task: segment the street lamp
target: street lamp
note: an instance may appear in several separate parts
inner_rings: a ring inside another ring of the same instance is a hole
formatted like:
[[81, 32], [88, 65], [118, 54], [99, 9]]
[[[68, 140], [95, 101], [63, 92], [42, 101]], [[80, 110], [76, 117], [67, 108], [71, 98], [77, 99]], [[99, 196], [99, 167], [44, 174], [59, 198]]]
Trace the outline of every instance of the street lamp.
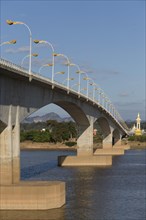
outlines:
[[92, 95], [93, 103], [95, 99], [95, 90], [97, 90], [99, 89], [94, 87], [98, 85], [90, 78], [88, 79], [91, 81], [93, 81], [89, 84], [93, 86], [93, 90]]
[[78, 74], [79, 74], [78, 83], [78, 94], [80, 94], [80, 84], [81, 86], [80, 80], [81, 82], [80, 78], [80, 74], [84, 73], [83, 70], [82, 72], [79, 66], [79, 65], [72, 63], [71, 62], [70, 66], [76, 66], [78, 70], [78, 71], [75, 72]]
[[12, 41], [7, 41], [0, 44], [0, 46], [2, 46], [6, 44], [16, 44], [16, 40], [10, 40]]
[[107, 112], [108, 110], [110, 114], [110, 109], [111, 103], [110, 99], [108, 97], [106, 99], [107, 103], [106, 110], [107, 108]]
[[88, 100], [88, 94], [89, 96], [88, 92], [89, 94], [89, 86], [88, 82], [90, 79], [87, 74], [86, 72], [85, 75], [87, 76], [82, 79], [87, 81], [87, 93], [86, 94]]
[[18, 24], [23, 25], [28, 29], [29, 32], [30, 44], [29, 56], [30, 54], [29, 59], [29, 81], [31, 81], [31, 58], [32, 56], [31, 55], [32, 51], [31, 53], [32, 49], [32, 34], [30, 29], [28, 25], [23, 22], [8, 20], [6, 20], [6, 23], [9, 25], [18, 25], [16, 24], [20, 25]]
[[41, 70], [41, 69], [45, 67], [49, 67], [53, 65], [54, 64], [49, 63], [47, 64], [45, 64], [40, 67], [38, 73], [39, 71], [39, 75]]
[[53, 53], [52, 56], [52, 85], [53, 87], [54, 79], [54, 49], [53, 45], [49, 42], [44, 40], [34, 40], [33, 42], [37, 44], [41, 43], [48, 44], [51, 48]]
[[76, 83], [72, 85], [71, 88], [75, 87], [76, 86], [80, 86], [78, 85], [80, 84]]
[[101, 92], [100, 93], [102, 98], [101, 103], [101, 104], [103, 107], [104, 108], [105, 99], [105, 95], [103, 90], [101, 88]]
[[[23, 65], [23, 63], [26, 58], [30, 56], [30, 54], [28, 55], [27, 55], [22, 59], [21, 64], [21, 68]], [[39, 55], [35, 53], [33, 55], [32, 53], [31, 56], [36, 57]]]
[[64, 71], [60, 71], [58, 72], [57, 72], [53, 75], [61, 74], [65, 74], [65, 72]]
[[67, 61], [67, 65], [68, 69], [67, 74], [67, 80], [66, 78], [67, 82], [67, 89], [69, 93], [69, 85], [70, 77], [69, 79], [70, 75], [69, 70], [70, 62], [67, 56], [63, 54], [60, 54], [54, 53], [54, 57], [59, 56], [60, 56], [64, 57]]
[[64, 84], [65, 82], [66, 81], [74, 80], [74, 78], [67, 78], [61, 83]]
[[100, 105], [100, 93], [101, 89], [99, 85], [96, 87], [97, 95], [98, 93], [97, 100]]

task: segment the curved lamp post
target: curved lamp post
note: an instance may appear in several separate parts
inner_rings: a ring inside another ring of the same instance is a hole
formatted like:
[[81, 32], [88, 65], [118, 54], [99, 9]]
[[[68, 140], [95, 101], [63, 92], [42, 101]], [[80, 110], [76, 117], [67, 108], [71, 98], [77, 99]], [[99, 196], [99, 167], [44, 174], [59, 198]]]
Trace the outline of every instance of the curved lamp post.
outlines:
[[[27, 55], [22, 59], [21, 64], [21, 68], [23, 65], [23, 63], [26, 58], [30, 56], [30, 54], [28, 55]], [[39, 55], [35, 53], [33, 55], [32, 53], [31, 56], [36, 57]]]
[[55, 76], [56, 75], [62, 75], [66, 73], [64, 71], [60, 71], [55, 73], [54, 74], [54, 78]]
[[49, 64], [45, 64], [40, 67], [38, 73], [39, 71], [39, 75], [41, 70], [41, 69], [45, 67], [49, 67], [53, 65], [54, 64], [47, 63]]
[[2, 46], [6, 44], [16, 44], [16, 40], [10, 40], [12, 41], [7, 41], [0, 44], [0, 46]]
[[88, 82], [90, 79], [87, 74], [88, 73], [83, 73], [87, 76], [82, 79], [87, 81], [87, 88], [86, 91], [87, 89], [86, 97], [87, 95], [87, 99], [88, 101], [89, 91], [89, 86]]
[[54, 49], [53, 45], [49, 42], [44, 40], [34, 40], [33, 42], [37, 44], [39, 44], [39, 43], [41, 44], [45, 43], [43, 44], [48, 44], [51, 48], [53, 53], [52, 56], [52, 86], [54, 82]]
[[81, 93], [83, 91], [87, 91], [87, 88], [82, 88], [80, 91], [81, 95], [82, 94], [84, 93]]
[[65, 55], [64, 54], [60, 54], [54, 53], [54, 57], [59, 56], [60, 56], [64, 57], [67, 61], [67, 65], [68, 69], [67, 74], [67, 79], [65, 81], [67, 80], [67, 89], [69, 93], [69, 85], [70, 77], [69, 79], [70, 75], [69, 69], [70, 63], [69, 58]]
[[80, 77], [81, 79], [80, 74], [84, 73], [83, 70], [82, 72], [79, 66], [79, 65], [72, 63], [71, 62], [70, 66], [74, 66], [77, 67], [78, 71], [75, 72], [78, 74], [79, 74], [78, 82], [79, 83], [75, 85], [78, 85], [78, 96], [80, 93], [80, 88], [81, 82], [79, 81], [81, 81]]
[[93, 90], [92, 95], [93, 103], [95, 99], [95, 90], [96, 90], [98, 89], [94, 87], [98, 85], [92, 80], [94, 79], [90, 78], [88, 79], [91, 81], [93, 81], [89, 84], [93, 86]]
[[71, 88], [76, 87], [74, 86], [79, 86], [79, 83], [76, 83], [72, 85]]
[[106, 97], [104, 91], [101, 89], [102, 102], [102, 105], [104, 109], [105, 99]]
[[31, 58], [32, 56], [31, 55], [32, 51], [31, 53], [32, 49], [32, 34], [30, 29], [28, 25], [23, 22], [8, 20], [6, 20], [6, 23], [9, 25], [18, 25], [16, 24], [20, 25], [18, 24], [23, 25], [28, 29], [29, 33], [30, 43], [29, 56], [30, 54], [29, 59], [29, 74], [30, 78], [29, 76], [29, 81], [31, 81]]
[[57, 72], [53, 75], [61, 74], [65, 74], [65, 72], [64, 71], [60, 71], [58, 72]]
[[98, 96], [97, 95], [97, 100], [100, 105], [100, 93], [101, 89], [99, 85], [96, 87], [96, 88]]
[[108, 110], [110, 114], [111, 110], [110, 108], [111, 106], [111, 102], [109, 98], [107, 98], [107, 112]]
[[66, 80], [67, 82], [71, 80], [74, 80], [74, 78], [66, 78], [62, 83], [63, 85], [65, 82]]

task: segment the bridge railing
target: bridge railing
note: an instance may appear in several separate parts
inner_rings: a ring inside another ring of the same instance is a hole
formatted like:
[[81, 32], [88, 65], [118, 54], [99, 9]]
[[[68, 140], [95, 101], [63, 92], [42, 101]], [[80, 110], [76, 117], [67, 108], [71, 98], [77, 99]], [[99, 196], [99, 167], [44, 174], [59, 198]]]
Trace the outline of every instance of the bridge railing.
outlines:
[[[55, 87], [59, 87], [65, 90], [69, 93], [74, 93], [76, 96], [80, 98], [81, 97], [85, 99], [90, 102], [91, 102], [95, 105], [96, 105], [112, 117], [121, 128], [127, 133], [128, 133], [129, 129], [126, 124], [125, 122], [120, 115], [112, 103], [108, 104], [110, 105], [105, 105], [105, 100], [103, 99], [100, 100], [96, 99], [93, 100], [93, 97], [89, 95], [88, 97], [82, 92], [78, 93], [75, 89], [71, 88], [67, 88], [67, 86], [62, 84], [63, 83], [56, 82], [58, 81], [53, 81], [53, 86]], [[11, 62], [0, 58], [0, 66], [5, 66], [5, 67], [13, 69], [14, 71], [18, 71], [23, 73], [29, 75], [29, 73], [27, 69], [22, 68], [22, 67], [15, 64]], [[46, 77], [43, 76], [39, 74], [32, 71], [31, 74], [32, 79], [34, 77], [42, 80], [47, 82], [52, 85], [52, 82], [50, 78]], [[106, 97], [107, 99], [107, 96]]]

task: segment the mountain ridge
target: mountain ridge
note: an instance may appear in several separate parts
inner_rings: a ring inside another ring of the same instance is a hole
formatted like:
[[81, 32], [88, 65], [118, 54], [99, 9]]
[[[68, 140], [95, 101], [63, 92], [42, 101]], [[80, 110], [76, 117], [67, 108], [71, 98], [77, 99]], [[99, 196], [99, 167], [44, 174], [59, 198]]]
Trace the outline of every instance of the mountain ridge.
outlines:
[[41, 116], [38, 115], [34, 116], [30, 117], [32, 116], [30, 116], [24, 119], [22, 123], [32, 123], [45, 122], [49, 120], [54, 120], [58, 122], [64, 122], [75, 121], [71, 118], [73, 117], [62, 117], [57, 114], [58, 113], [51, 112], [46, 114], [45, 114]]

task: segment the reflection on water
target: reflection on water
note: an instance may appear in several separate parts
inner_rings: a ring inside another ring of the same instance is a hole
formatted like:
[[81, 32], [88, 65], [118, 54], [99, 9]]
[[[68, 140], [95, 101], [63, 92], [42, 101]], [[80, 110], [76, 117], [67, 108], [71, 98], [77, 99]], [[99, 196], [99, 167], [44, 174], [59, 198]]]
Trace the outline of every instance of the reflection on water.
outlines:
[[113, 163], [112, 167], [105, 168], [89, 167], [57, 167], [57, 156], [62, 155], [72, 155], [76, 152], [60, 151], [21, 151], [21, 178], [24, 180], [60, 180], [66, 182], [66, 203], [62, 208], [58, 209], [43, 211], [1, 211], [0, 214], [1, 220], [76, 220], [74, 219], [81, 220], [146, 220], [146, 190], [145, 186], [146, 182], [146, 151], [144, 150], [139, 151], [135, 150], [130, 150], [123, 156], [118, 156], [113, 158]]
[[0, 211], [0, 219], [3, 220], [60, 220], [64, 219], [64, 212], [63, 214], [64, 210], [62, 209], [55, 209], [51, 210], [37, 211], [18, 211], [20, 210], [16, 211]]

